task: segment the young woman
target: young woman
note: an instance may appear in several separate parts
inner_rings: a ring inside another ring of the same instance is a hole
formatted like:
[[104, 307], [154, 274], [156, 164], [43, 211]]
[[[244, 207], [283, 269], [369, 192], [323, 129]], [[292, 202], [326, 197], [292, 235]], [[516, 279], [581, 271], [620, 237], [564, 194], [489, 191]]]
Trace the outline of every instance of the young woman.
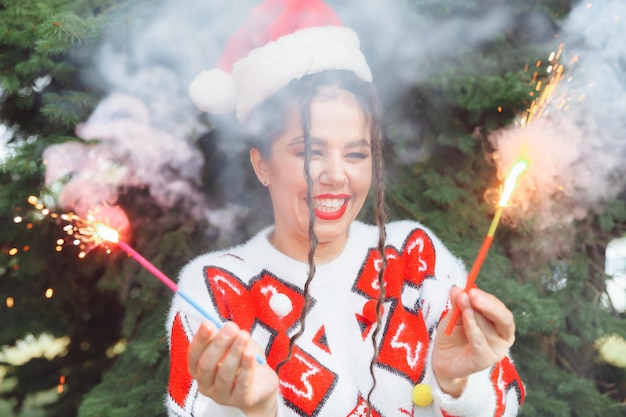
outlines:
[[[171, 353], [171, 369], [167, 405], [170, 416], [473, 416], [516, 416], [525, 390], [507, 353], [514, 340], [515, 328], [512, 313], [495, 297], [476, 288], [467, 293], [462, 290], [466, 274], [463, 266], [424, 225], [411, 221], [385, 223], [380, 109], [375, 89], [363, 72], [348, 65], [324, 64], [324, 68], [293, 78], [261, 100], [242, 100], [247, 105], [236, 109], [254, 138], [249, 157], [257, 177], [270, 193], [275, 222], [243, 245], [198, 257], [181, 272], [179, 286], [226, 323], [220, 330], [179, 299], [174, 299], [167, 324]], [[377, 226], [365, 225], [356, 220], [373, 183]], [[461, 309], [461, 318], [448, 337], [444, 332], [451, 304]], [[266, 364], [260, 365], [255, 357], [266, 357]], [[314, 53], [305, 47], [303, 55]]]

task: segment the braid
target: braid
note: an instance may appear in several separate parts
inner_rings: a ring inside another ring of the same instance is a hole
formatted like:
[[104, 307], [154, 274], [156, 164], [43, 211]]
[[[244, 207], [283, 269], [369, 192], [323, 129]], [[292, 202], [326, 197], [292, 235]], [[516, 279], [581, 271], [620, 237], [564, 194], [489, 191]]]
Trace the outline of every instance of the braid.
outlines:
[[384, 173], [383, 144], [382, 130], [380, 124], [380, 106], [376, 95], [371, 95], [372, 108], [378, 113], [376, 117], [372, 117], [372, 147], [374, 158], [375, 201], [375, 221], [378, 228], [379, 234], [377, 245], [377, 249], [381, 257], [381, 265], [377, 277], [379, 288], [379, 292], [376, 307], [376, 327], [372, 333], [372, 338], [371, 340], [374, 352], [371, 360], [369, 369], [373, 382], [372, 386], [367, 396], [368, 410], [367, 409], [368, 417], [371, 417], [371, 397], [377, 384], [377, 382], [374, 372], [375, 365], [378, 359], [379, 351], [379, 347], [377, 341], [377, 337], [382, 327], [383, 304], [385, 299], [385, 290], [384, 275], [387, 264], [387, 259], [385, 255], [386, 232], [385, 225], [386, 219], [385, 196]]
[[303, 136], [305, 147], [304, 173], [307, 185], [306, 200], [309, 214], [308, 237], [309, 235], [308, 269], [307, 278], [303, 288], [304, 304], [300, 314], [299, 321], [300, 329], [289, 339], [289, 348], [287, 357], [277, 365], [276, 372], [278, 373], [281, 367], [292, 358], [295, 343], [300, 336], [304, 333], [306, 325], [305, 319], [311, 303], [310, 290], [310, 286], [316, 271], [316, 266], [314, 260], [315, 253], [318, 243], [318, 239], [314, 229], [316, 216], [313, 205], [312, 197], [313, 179], [310, 171], [311, 151], [310, 128], [310, 103], [305, 103], [301, 108], [301, 116], [303, 127]]

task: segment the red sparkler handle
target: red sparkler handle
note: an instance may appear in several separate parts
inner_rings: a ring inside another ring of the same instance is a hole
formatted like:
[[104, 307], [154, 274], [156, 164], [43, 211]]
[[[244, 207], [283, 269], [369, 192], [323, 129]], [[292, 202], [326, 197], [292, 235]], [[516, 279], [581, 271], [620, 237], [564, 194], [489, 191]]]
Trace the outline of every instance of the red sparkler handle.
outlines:
[[[477, 276], [481, 268], [492, 242], [504, 208], [504, 205], [499, 205], [494, 215], [487, 234], [484, 239], [475, 261], [469, 274], [464, 291], [467, 292], [474, 286]], [[449, 323], [445, 330], [445, 334], [449, 336], [451, 333], [460, 315], [460, 311], [457, 306], [453, 306]]]
[[[474, 263], [468, 277], [464, 291], [469, 291], [474, 285], [479, 272], [493, 240], [493, 236], [487, 235], [484, 240]], [[460, 310], [458, 307], [454, 306], [451, 312], [451, 317], [445, 332], [446, 335], [450, 335], [460, 315]]]

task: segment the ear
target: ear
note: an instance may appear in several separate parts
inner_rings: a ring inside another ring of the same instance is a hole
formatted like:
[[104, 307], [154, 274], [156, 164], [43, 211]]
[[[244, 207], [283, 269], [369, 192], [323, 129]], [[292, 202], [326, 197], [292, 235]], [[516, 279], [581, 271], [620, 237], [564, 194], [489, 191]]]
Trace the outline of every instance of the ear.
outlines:
[[257, 148], [250, 148], [250, 161], [252, 166], [259, 181], [265, 186], [269, 186], [269, 173], [267, 163], [265, 159], [261, 153]]

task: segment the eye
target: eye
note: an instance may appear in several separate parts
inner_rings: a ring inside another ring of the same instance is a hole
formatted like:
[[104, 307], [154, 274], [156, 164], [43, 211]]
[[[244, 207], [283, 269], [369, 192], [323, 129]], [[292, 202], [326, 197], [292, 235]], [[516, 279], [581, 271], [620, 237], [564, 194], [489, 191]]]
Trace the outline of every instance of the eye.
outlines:
[[370, 154], [365, 152], [352, 152], [348, 154], [347, 153], [347, 157], [351, 159], [355, 159], [360, 160], [368, 159], [370, 156]]
[[[323, 154], [321, 150], [317, 149], [311, 149], [311, 157], [320, 156], [324, 155]], [[298, 156], [304, 158], [305, 156], [305, 151], [303, 150], [297, 153]]]

